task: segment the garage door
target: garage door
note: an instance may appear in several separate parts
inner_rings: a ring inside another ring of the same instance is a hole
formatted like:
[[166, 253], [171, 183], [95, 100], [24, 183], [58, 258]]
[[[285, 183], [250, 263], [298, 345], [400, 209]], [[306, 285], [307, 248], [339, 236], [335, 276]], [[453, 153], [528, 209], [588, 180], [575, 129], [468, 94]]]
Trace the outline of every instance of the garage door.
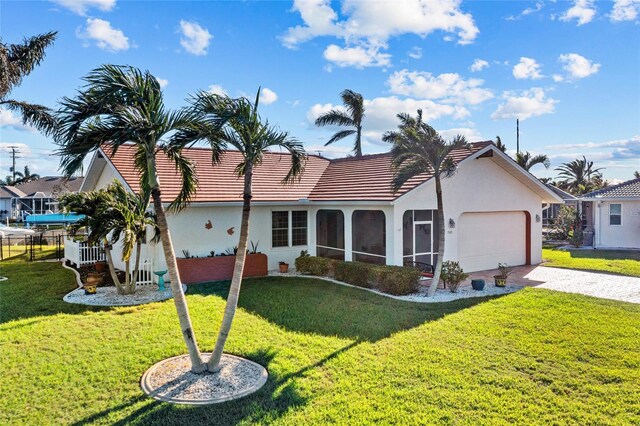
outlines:
[[496, 268], [498, 263], [506, 263], [510, 265], [522, 265], [526, 263], [526, 237], [525, 233], [526, 221], [524, 212], [491, 212], [487, 213], [464, 213], [460, 218], [459, 223], [458, 246], [458, 254], [462, 268], [469, 272]]

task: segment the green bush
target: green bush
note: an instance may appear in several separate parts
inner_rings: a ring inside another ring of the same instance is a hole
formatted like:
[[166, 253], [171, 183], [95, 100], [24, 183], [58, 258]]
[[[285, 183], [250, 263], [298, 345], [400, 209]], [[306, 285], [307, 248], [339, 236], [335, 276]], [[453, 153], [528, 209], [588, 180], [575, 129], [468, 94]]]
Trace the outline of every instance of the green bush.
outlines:
[[422, 273], [417, 269], [408, 267], [390, 266], [379, 266], [375, 268], [376, 283], [379, 290], [385, 293], [396, 295], [405, 295], [417, 292], [419, 285], [418, 281]]
[[372, 274], [375, 266], [360, 262], [351, 262], [337, 261], [335, 265], [334, 275], [337, 280], [360, 287], [371, 288], [373, 283]]
[[440, 278], [449, 289], [451, 293], [456, 293], [460, 285], [463, 281], [470, 276], [464, 272], [457, 261], [444, 261], [442, 267], [441, 276]]
[[304, 274], [316, 276], [329, 276], [333, 273], [332, 269], [332, 260], [327, 258], [304, 255], [295, 259], [295, 267], [297, 272]]

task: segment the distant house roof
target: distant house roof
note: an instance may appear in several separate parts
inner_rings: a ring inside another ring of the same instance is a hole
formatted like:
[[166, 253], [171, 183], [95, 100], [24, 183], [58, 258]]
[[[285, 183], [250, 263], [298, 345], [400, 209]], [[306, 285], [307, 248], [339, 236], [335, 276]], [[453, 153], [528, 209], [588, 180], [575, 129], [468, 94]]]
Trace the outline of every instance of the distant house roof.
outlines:
[[[84, 178], [80, 177], [74, 177], [68, 178], [60, 176], [47, 176], [28, 182], [12, 186], [6, 186], [2, 187], [5, 193], [13, 193], [12, 197], [25, 198], [52, 198], [52, 193], [61, 187], [68, 191], [75, 192], [79, 190]], [[4, 193], [0, 196], [4, 197]]]
[[550, 184], [546, 184], [547, 187], [566, 202], [567, 201], [577, 201], [578, 199], [574, 196], [555, 186]]
[[621, 198], [640, 199], [640, 178], [631, 180], [625, 182], [588, 193], [583, 195], [582, 198], [588, 198], [592, 199], [601, 198]]
[[0, 198], [13, 198], [17, 197], [20, 198], [26, 196], [26, 194], [21, 191], [13, 186], [5, 185], [1, 186], [0, 187]]
[[[281, 181], [286, 175], [290, 166], [290, 155], [285, 153], [270, 152], [265, 155], [262, 163], [254, 169], [253, 190], [254, 196], [253, 201], [263, 202], [274, 201], [282, 202], [306, 199], [313, 201], [338, 201], [342, 200], [391, 201], [431, 178], [432, 174], [426, 173], [409, 180], [396, 194], [391, 190], [393, 175], [391, 168], [391, 157], [389, 153], [329, 160], [318, 156], [309, 156], [305, 171], [299, 183], [292, 185], [282, 185]], [[227, 202], [242, 201], [243, 181], [235, 176], [234, 169], [241, 160], [241, 154], [236, 151], [226, 151], [219, 165], [212, 165], [210, 150], [205, 148], [186, 148], [183, 152], [185, 156], [194, 162], [199, 182], [198, 188], [192, 202]], [[107, 156], [119, 174], [133, 191], [139, 192], [139, 175], [135, 169], [132, 145], [126, 145], [119, 148], [114, 156], [109, 156], [105, 153], [100, 155]], [[172, 163], [165, 156], [158, 156], [157, 161], [158, 174], [165, 200], [172, 200], [178, 195], [181, 185], [181, 180]], [[469, 148], [453, 151], [454, 161], [459, 162], [491, 144], [489, 141], [470, 144]]]

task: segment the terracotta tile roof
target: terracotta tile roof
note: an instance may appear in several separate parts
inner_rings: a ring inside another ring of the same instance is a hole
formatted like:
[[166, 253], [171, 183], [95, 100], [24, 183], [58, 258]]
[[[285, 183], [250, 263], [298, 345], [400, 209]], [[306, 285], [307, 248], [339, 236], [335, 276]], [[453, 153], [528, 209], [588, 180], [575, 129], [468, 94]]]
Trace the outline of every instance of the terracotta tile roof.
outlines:
[[[314, 156], [309, 156], [305, 172], [300, 182], [294, 185], [282, 185], [281, 181], [286, 175], [290, 167], [290, 155], [273, 152], [265, 154], [262, 164], [255, 168], [253, 183], [253, 201], [297, 201], [302, 198], [307, 198], [309, 194], [329, 163], [329, 160]], [[183, 151], [185, 156], [194, 162], [199, 181], [199, 185], [192, 202], [242, 202], [243, 180], [235, 177], [234, 170], [241, 160], [241, 154], [236, 151], [225, 151], [220, 165], [212, 165], [210, 150], [205, 148], [188, 148]], [[139, 191], [139, 176], [133, 165], [133, 145], [126, 145], [118, 149], [114, 157], [108, 157], [133, 191]], [[163, 156], [157, 156], [158, 174], [164, 200], [171, 201], [178, 195], [181, 184], [181, 179], [168, 159]]]
[[[309, 199], [315, 201], [339, 200], [380, 201], [391, 201], [395, 199], [431, 178], [433, 174], [427, 173], [419, 175], [409, 180], [397, 193], [393, 193], [391, 188], [393, 176], [391, 168], [391, 157], [389, 153], [369, 155], [332, 160], [319, 181], [311, 193]], [[472, 154], [490, 145], [491, 141], [472, 143], [469, 149], [456, 150], [452, 153], [454, 160], [458, 163]]]
[[[315, 156], [309, 156], [305, 172], [300, 182], [294, 185], [283, 186], [281, 182], [290, 167], [289, 154], [269, 153], [264, 157], [264, 162], [255, 169], [253, 185], [254, 201], [297, 201], [306, 197], [313, 201], [354, 200], [391, 201], [430, 178], [431, 174], [424, 174], [410, 180], [399, 192], [394, 194], [391, 190], [392, 173], [390, 168], [391, 160], [390, 153], [330, 160]], [[195, 162], [199, 181], [199, 187], [192, 202], [226, 202], [241, 201], [243, 181], [234, 175], [234, 168], [240, 162], [241, 156], [237, 151], [226, 151], [220, 165], [212, 165], [209, 150], [205, 148], [189, 148], [184, 151], [186, 157]], [[132, 145], [126, 145], [117, 150], [116, 156], [108, 157], [130, 187], [135, 191], [139, 191], [139, 176], [134, 167]], [[159, 156], [157, 160], [159, 177], [164, 201], [170, 201], [176, 197], [180, 189], [181, 181], [173, 166], [165, 157]], [[470, 149], [454, 151], [454, 159], [458, 162], [491, 144], [491, 141], [471, 144]]]
[[582, 198], [640, 198], [640, 179], [635, 179], [605, 188], [585, 194]]

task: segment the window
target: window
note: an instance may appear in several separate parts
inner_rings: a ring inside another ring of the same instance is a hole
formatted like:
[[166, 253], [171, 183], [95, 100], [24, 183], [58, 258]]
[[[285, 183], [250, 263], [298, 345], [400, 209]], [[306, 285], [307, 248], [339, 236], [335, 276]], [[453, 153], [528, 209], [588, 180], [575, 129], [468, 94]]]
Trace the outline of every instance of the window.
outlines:
[[287, 247], [288, 243], [289, 211], [272, 211], [272, 247]]
[[307, 211], [291, 211], [292, 221], [292, 246], [307, 246]]
[[609, 207], [609, 224], [612, 225], [622, 225], [622, 205], [620, 204], [610, 204]]
[[386, 240], [385, 217], [384, 212], [379, 210], [357, 210], [353, 212], [352, 221], [352, 242], [353, 260], [364, 262], [384, 265], [386, 262]]
[[307, 246], [307, 211], [272, 211], [272, 247]]
[[338, 260], [345, 260], [344, 229], [344, 216], [342, 211], [338, 210], [318, 210], [316, 217], [316, 255], [322, 257]]

